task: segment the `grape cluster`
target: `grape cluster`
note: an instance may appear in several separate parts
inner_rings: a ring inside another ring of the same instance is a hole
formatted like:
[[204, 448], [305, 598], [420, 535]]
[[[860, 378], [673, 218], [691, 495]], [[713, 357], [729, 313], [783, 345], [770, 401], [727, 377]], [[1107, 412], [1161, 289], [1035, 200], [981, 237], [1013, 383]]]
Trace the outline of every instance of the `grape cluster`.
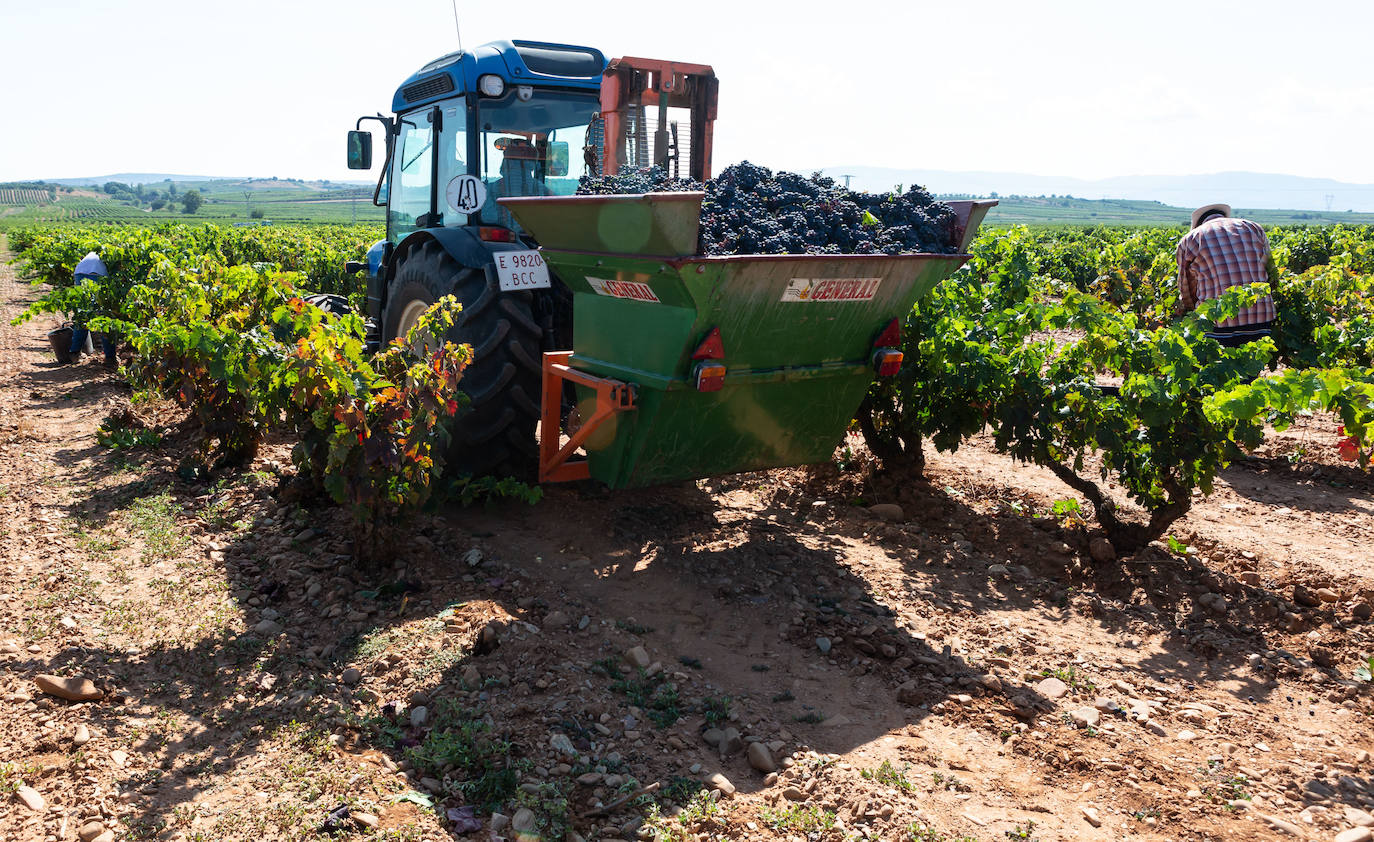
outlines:
[[952, 253], [957, 250], [957, 221], [951, 209], [917, 186], [902, 194], [872, 194], [850, 191], [817, 174], [808, 178], [791, 172], [774, 171], [746, 162], [731, 166], [704, 184], [692, 180], [669, 177], [662, 167], [641, 169], [614, 176], [585, 176], [581, 180], [578, 193], [600, 195], [698, 190], [706, 192], [701, 208], [700, 253], [707, 255], [807, 253], [811, 254]]

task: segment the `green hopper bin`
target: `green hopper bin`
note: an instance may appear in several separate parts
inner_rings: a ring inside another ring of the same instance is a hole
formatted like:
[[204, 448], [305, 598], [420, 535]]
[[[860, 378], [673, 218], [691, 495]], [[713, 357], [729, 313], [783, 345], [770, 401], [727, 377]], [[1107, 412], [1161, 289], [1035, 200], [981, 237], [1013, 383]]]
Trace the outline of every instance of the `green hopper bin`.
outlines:
[[[637, 487], [743, 471], [820, 462], [830, 459], [874, 378], [875, 341], [919, 299], [968, 260], [968, 254], [695, 256], [703, 192], [631, 195], [511, 198], [499, 200], [538, 241], [546, 263], [574, 293], [574, 351], [546, 356], [541, 481], [589, 476], [613, 488]], [[579, 420], [570, 421], [571, 447], [554, 435], [563, 379], [576, 384]], [[953, 203], [961, 227], [959, 249], [964, 252], [992, 201]], [[724, 380], [698, 379], [703, 367], [724, 365]], [[579, 444], [587, 455], [585, 466], [561, 461]]]

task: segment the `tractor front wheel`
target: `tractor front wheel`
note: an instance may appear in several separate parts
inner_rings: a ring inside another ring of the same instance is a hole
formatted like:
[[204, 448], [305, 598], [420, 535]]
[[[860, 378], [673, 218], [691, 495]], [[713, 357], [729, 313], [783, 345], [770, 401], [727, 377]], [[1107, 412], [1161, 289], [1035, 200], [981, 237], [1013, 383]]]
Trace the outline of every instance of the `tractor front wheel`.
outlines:
[[391, 283], [384, 320], [384, 341], [404, 335], [427, 309], [443, 295], [454, 295], [463, 307], [447, 339], [472, 346], [473, 356], [459, 383], [469, 402], [452, 424], [453, 440], [447, 457], [450, 473], [533, 479], [538, 457], [535, 433], [540, 414], [541, 346], [542, 329], [532, 316], [533, 292], [501, 292], [481, 269], [462, 266], [437, 243], [430, 240], [407, 255]]

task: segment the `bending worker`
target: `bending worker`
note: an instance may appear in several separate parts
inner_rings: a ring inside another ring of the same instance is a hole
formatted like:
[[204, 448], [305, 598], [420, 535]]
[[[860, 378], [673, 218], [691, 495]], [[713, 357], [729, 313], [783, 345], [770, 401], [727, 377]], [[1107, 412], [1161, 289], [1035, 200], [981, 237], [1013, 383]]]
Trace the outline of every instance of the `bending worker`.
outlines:
[[[1261, 226], [1249, 220], [1232, 218], [1232, 209], [1227, 204], [1214, 204], [1198, 208], [1192, 215], [1190, 232], [1182, 238], [1177, 248], [1179, 296], [1176, 312], [1180, 314], [1193, 310], [1201, 301], [1220, 297], [1228, 288], [1262, 282], [1272, 283], [1277, 280], [1277, 272], [1266, 236]], [[1235, 347], [1269, 334], [1275, 317], [1275, 307], [1271, 294], [1266, 294], [1233, 317], [1225, 320], [1208, 336], [1225, 346]]]
[[[92, 251], [79, 261], [74, 270], [74, 282], [80, 286], [96, 282], [106, 277], [108, 269], [97, 253]], [[85, 350], [88, 342], [89, 330], [84, 324], [76, 324], [74, 328], [69, 351], [73, 362], [78, 361], [81, 352]], [[114, 335], [106, 333], [102, 335], [105, 367], [113, 367], [116, 363], [116, 340]]]

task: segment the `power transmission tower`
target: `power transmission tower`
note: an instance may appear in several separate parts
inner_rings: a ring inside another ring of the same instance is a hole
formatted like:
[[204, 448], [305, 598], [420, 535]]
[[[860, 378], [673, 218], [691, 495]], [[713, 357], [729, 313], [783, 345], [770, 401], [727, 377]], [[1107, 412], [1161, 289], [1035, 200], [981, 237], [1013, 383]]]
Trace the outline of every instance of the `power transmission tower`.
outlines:
[[846, 190], [850, 189], [850, 181], [853, 176], [850, 174], [842, 174], [841, 178], [844, 178], [845, 182], [845, 188]]

